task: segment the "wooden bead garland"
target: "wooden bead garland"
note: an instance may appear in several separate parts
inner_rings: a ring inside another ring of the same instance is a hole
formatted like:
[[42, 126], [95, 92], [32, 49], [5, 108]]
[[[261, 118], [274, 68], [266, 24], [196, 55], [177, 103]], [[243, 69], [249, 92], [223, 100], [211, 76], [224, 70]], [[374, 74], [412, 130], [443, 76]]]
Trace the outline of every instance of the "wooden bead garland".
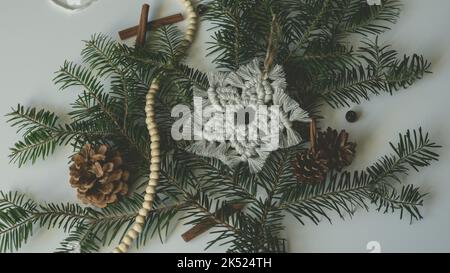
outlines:
[[[160, 138], [155, 118], [154, 107], [156, 94], [160, 89], [159, 79], [155, 79], [152, 83], [147, 95], [145, 111], [146, 111], [146, 121], [149, 132], [151, 144], [150, 175], [148, 185], [142, 207], [139, 211], [134, 224], [124, 237], [119, 245], [114, 249], [113, 253], [123, 253], [127, 252], [136, 238], [142, 233], [146, 217], [149, 215], [152, 209], [157, 186], [160, 176]], [[185, 41], [186, 46], [189, 47], [193, 41], [195, 33], [197, 29], [197, 16], [190, 0], [182, 0], [186, 8], [188, 15], [187, 21], [188, 25]]]

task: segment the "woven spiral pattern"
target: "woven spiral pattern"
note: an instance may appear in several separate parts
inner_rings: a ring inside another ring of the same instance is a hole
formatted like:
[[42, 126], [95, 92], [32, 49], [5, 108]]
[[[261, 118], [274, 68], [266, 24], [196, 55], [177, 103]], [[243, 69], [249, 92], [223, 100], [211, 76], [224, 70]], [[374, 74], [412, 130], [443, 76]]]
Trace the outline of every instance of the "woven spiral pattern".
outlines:
[[[294, 122], [310, 122], [309, 114], [294, 100], [285, 93], [287, 85], [284, 70], [281, 65], [276, 65], [272, 68], [264, 71], [261, 60], [255, 59], [248, 64], [242, 66], [236, 71], [226, 73], [222, 72], [207, 74], [210, 86], [207, 91], [201, 90], [196, 90], [196, 97], [202, 98], [203, 106], [212, 108], [213, 112], [201, 117], [196, 117], [194, 121], [197, 127], [203, 129], [197, 137], [201, 139], [188, 147], [188, 151], [201, 156], [217, 158], [233, 169], [241, 163], [246, 163], [252, 173], [257, 173], [262, 170], [267, 159], [271, 152], [283, 148], [293, 147], [301, 142], [301, 136], [294, 128]], [[248, 121], [236, 122], [234, 116], [227, 118], [229, 112], [237, 114], [247, 113]]]

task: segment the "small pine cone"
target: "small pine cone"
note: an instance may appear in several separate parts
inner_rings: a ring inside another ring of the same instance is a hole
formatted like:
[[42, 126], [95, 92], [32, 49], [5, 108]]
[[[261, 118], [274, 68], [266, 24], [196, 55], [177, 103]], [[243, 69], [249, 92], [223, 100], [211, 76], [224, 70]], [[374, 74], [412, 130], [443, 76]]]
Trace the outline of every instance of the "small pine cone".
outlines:
[[294, 173], [296, 176], [299, 183], [305, 183], [316, 184], [324, 182], [329, 169], [327, 160], [319, 158], [312, 150], [308, 150], [297, 155], [296, 160], [292, 162], [294, 169]]
[[356, 143], [350, 142], [348, 141], [349, 135], [344, 129], [339, 133], [335, 130], [329, 128], [324, 132], [319, 132], [317, 139], [317, 153], [319, 158], [325, 159], [329, 162], [328, 167], [340, 171], [345, 167], [349, 166], [353, 161], [356, 151]]
[[73, 163], [70, 167], [70, 183], [72, 187], [77, 189], [77, 197], [85, 204], [90, 204], [100, 208], [104, 208], [108, 205], [116, 202], [122, 196], [128, 194], [128, 188], [129, 172], [123, 169], [123, 160], [120, 154], [109, 151], [109, 147], [105, 145], [101, 145], [96, 149], [87, 143], [78, 154], [74, 155], [72, 159]]

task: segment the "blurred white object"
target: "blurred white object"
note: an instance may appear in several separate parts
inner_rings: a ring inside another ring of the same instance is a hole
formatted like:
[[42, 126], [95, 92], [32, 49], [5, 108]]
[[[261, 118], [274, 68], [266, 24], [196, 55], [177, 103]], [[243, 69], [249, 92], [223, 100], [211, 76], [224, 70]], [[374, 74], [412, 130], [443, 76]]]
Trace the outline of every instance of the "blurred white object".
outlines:
[[381, 244], [377, 241], [371, 241], [367, 243], [366, 249], [370, 251], [369, 253], [380, 253], [382, 252], [381, 248]]
[[381, 1], [382, 0], [367, 0], [368, 5], [372, 5], [370, 6], [374, 5], [378, 5], [378, 6], [382, 4]]
[[52, 0], [52, 2], [59, 6], [69, 10], [78, 10], [83, 9], [87, 7], [97, 0]]

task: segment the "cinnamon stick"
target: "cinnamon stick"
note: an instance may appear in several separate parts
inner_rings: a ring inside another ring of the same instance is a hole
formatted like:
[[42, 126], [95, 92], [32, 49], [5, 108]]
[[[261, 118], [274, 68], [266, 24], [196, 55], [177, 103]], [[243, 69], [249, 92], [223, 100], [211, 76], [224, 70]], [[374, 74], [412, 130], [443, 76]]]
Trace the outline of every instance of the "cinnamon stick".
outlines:
[[144, 45], [146, 40], [147, 26], [149, 11], [150, 6], [148, 4], [144, 4], [142, 7], [140, 21], [137, 32], [136, 46], [142, 46]]
[[196, 238], [197, 237], [211, 229], [215, 222], [213, 219], [209, 219], [203, 223], [201, 223], [195, 226], [183, 234], [182, 233], [182, 237], [185, 242], [189, 242]]
[[[185, 242], [189, 242], [191, 241], [202, 234], [206, 232], [213, 227], [216, 223], [215, 219], [211, 218], [210, 218], [198, 224], [183, 234], [182, 233], [182, 237]], [[240, 211], [245, 207], [245, 204], [232, 204], [230, 205], [226, 205], [218, 211], [216, 212], [216, 216], [220, 218], [223, 218], [231, 216], [231, 215]]]
[[[165, 17], [151, 21], [147, 23], [147, 30], [152, 29], [154, 29], [162, 26], [176, 23], [180, 22], [184, 20], [184, 18], [182, 14], [176, 14], [166, 17]], [[135, 26], [123, 30], [119, 32], [119, 36], [121, 40], [125, 40], [137, 35], [139, 27], [140, 26]]]

